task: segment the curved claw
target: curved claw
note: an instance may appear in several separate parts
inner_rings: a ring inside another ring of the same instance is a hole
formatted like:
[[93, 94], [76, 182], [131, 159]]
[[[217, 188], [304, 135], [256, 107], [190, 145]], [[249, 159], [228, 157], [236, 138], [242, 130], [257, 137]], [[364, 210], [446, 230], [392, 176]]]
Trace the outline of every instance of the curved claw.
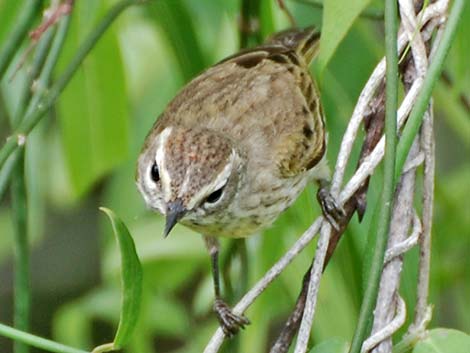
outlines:
[[228, 305], [224, 301], [220, 299], [216, 299], [213, 307], [216, 314], [221, 327], [225, 335], [230, 338], [237, 334], [240, 329], [244, 329], [246, 325], [250, 324], [250, 321], [244, 316], [240, 316], [233, 313]]
[[331, 194], [328, 186], [322, 185], [318, 190], [317, 194], [317, 198], [321, 206], [323, 215], [335, 230], [339, 230], [340, 227], [339, 224], [342, 218], [345, 217], [345, 212], [342, 207], [339, 206]]

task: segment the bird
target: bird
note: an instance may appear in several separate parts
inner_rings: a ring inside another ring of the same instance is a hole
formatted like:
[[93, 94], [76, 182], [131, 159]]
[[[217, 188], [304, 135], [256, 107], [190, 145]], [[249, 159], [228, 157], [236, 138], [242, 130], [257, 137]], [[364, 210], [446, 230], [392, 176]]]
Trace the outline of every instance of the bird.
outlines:
[[202, 235], [210, 255], [215, 295], [214, 310], [226, 336], [231, 337], [250, 322], [245, 316], [234, 314], [221, 295], [218, 263], [219, 237], [244, 238], [268, 228], [297, 198], [309, 182], [316, 181], [320, 187], [317, 194], [324, 214], [333, 226], [343, 214], [328, 190], [329, 170], [326, 158], [327, 131], [318, 88], [309, 70], [309, 65], [318, 52], [320, 34], [314, 27], [301, 29], [295, 28], [282, 31], [273, 35], [262, 45], [241, 51], [224, 59], [200, 74], [183, 87], [157, 119], [146, 138], [137, 162], [136, 184], [148, 207], [166, 217], [164, 236], [168, 235], [176, 223], [181, 223]]

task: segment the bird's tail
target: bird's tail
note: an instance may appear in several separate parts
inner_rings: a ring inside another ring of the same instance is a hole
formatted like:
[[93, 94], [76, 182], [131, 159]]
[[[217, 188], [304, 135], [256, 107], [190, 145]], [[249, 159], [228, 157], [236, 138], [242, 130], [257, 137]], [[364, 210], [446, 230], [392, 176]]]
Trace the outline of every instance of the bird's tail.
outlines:
[[281, 45], [296, 52], [299, 56], [303, 57], [306, 63], [309, 64], [318, 53], [319, 47], [320, 32], [313, 27], [308, 27], [303, 29], [294, 28], [285, 30], [277, 33], [270, 37], [266, 42], [267, 45]]

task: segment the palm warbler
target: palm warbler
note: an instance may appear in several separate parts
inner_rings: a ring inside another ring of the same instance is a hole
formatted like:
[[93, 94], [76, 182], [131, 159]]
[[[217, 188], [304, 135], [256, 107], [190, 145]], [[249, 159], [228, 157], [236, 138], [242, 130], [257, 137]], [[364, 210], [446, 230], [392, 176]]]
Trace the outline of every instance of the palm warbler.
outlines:
[[281, 213], [293, 203], [310, 180], [326, 180], [329, 174], [325, 159], [326, 131], [318, 90], [309, 72], [308, 66], [318, 50], [319, 33], [310, 28], [302, 30], [292, 29], [276, 34], [261, 46], [241, 52], [229, 57], [210, 68], [188, 83], [170, 103], [154, 125], [146, 139], [138, 161], [137, 185], [148, 206], [166, 216], [165, 237], [178, 221], [203, 235], [211, 255], [216, 299], [214, 309], [226, 335], [232, 335], [249, 322], [244, 316], [234, 315], [221, 297], [219, 286], [218, 261], [218, 243], [215, 237], [245, 237], [271, 225]]

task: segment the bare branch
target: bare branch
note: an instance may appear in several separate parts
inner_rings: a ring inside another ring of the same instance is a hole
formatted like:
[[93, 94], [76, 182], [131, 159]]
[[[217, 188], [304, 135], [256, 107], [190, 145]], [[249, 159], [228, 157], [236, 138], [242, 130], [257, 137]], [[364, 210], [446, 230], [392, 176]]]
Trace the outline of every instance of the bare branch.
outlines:
[[[394, 320], [396, 301], [399, 286], [402, 267], [402, 256], [400, 254], [386, 263], [383, 269], [377, 301], [374, 313], [374, 321], [372, 331], [373, 336]], [[403, 174], [398, 185], [393, 208], [388, 245], [388, 249], [393, 249], [396, 245], [400, 245], [406, 238], [410, 227], [413, 214], [413, 202], [415, 186], [415, 169]], [[390, 353], [392, 346], [391, 335], [382, 339], [373, 350], [374, 353]], [[420, 149], [416, 140], [410, 152], [409, 159], [413, 159]]]
[[328, 248], [329, 240], [331, 233], [331, 225], [327, 222], [323, 222], [320, 238], [319, 238], [312, 268], [306, 303], [297, 341], [295, 349], [295, 353], [306, 353], [315, 311], [316, 301], [319, 289], [321, 276], [323, 271], [325, 258]]
[[391, 335], [395, 332], [403, 325], [406, 320], [406, 307], [405, 303], [401, 297], [397, 296], [398, 303], [397, 307], [397, 311], [395, 316], [393, 320], [385, 327], [378, 331], [372, 336], [367, 339], [363, 344], [361, 352], [366, 352], [373, 348], [385, 339], [392, 336]]
[[433, 121], [432, 105], [427, 113], [422, 127], [421, 146], [425, 153], [424, 170], [423, 195], [423, 232], [420, 238], [420, 246], [419, 269], [417, 295], [417, 301], [415, 311], [415, 318], [412, 328], [418, 328], [423, 327], [422, 323], [426, 321], [426, 314], [428, 310], [428, 299], [429, 277], [430, 265], [431, 243], [431, 234], [433, 210], [434, 180], [435, 157], [434, 150]]
[[412, 248], [418, 244], [422, 230], [422, 226], [420, 220], [415, 210], [413, 220], [413, 229], [411, 235], [401, 242], [397, 244], [392, 248], [388, 249], [385, 255], [384, 263], [387, 263], [396, 257], [401, 255], [408, 251]]

